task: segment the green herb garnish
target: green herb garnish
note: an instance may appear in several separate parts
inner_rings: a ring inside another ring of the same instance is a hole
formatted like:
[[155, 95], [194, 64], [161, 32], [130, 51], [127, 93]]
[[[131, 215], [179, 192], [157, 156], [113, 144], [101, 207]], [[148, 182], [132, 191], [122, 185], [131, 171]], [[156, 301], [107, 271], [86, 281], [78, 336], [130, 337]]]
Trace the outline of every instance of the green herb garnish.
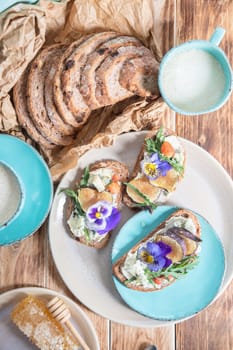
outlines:
[[165, 276], [163, 277], [168, 278], [171, 276], [177, 279], [181, 278], [185, 275], [197, 265], [199, 261], [199, 256], [193, 255], [195, 256], [188, 256], [184, 257], [181, 261], [174, 263], [170, 265], [166, 268], [160, 270], [156, 272], [152, 271], [147, 268], [144, 270], [149, 282], [153, 283], [153, 279], [158, 277]]
[[158, 207], [157, 206], [155, 203], [151, 202], [151, 200], [144, 194], [133, 185], [129, 183], [124, 183], [125, 185], [129, 187], [143, 199], [145, 201], [142, 203], [136, 203], [135, 206], [142, 207], [146, 207], [152, 210], [154, 210]]
[[88, 183], [89, 178], [90, 176], [89, 167], [85, 167], [84, 172], [81, 178], [79, 185], [80, 189], [82, 187], [86, 187]]
[[75, 213], [81, 216], [85, 216], [85, 213], [82, 208], [79, 201], [77, 192], [74, 190], [67, 188], [63, 189], [62, 188], [60, 192], [63, 192], [73, 200]]

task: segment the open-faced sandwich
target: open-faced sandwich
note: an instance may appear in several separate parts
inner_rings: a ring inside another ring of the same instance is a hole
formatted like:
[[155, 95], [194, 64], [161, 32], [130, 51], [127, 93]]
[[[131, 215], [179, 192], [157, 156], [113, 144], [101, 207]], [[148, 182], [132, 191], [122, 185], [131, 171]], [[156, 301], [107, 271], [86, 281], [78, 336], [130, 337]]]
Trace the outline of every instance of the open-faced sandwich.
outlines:
[[183, 178], [185, 162], [185, 151], [182, 144], [174, 132], [168, 129], [162, 127], [159, 129], [153, 130], [148, 133], [143, 144], [135, 164], [130, 180], [126, 185], [126, 192], [124, 196], [124, 203], [128, 206], [134, 208], [143, 208], [154, 209], [158, 203], [164, 202], [167, 198], [168, 194], [175, 191], [177, 183]]
[[151, 232], [141, 240], [117, 261], [113, 265], [113, 274], [127, 287], [136, 290], [145, 292], [150, 291], [157, 291], [168, 286], [186, 274], [198, 264], [198, 253], [200, 250], [199, 246], [201, 241], [201, 228], [197, 216], [191, 211], [183, 209], [179, 209], [171, 215]]
[[63, 189], [68, 198], [65, 209], [65, 214], [68, 228], [72, 237], [78, 241], [91, 247], [97, 248], [101, 248], [105, 246], [110, 236], [111, 231], [117, 226], [120, 220], [120, 211], [122, 202], [123, 182], [127, 181], [128, 177], [128, 169], [126, 165], [116, 160], [106, 160], [93, 163], [90, 167], [86, 167], [79, 182], [74, 189]]

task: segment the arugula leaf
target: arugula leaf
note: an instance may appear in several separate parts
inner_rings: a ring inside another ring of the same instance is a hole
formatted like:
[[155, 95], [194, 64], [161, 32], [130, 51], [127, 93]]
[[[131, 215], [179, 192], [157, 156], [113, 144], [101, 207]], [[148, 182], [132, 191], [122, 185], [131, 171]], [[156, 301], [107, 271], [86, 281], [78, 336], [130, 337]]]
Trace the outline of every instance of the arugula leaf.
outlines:
[[142, 203], [136, 203], [136, 205], [134, 206], [146, 207], [152, 210], [154, 210], [158, 207], [157, 206], [155, 203], [151, 202], [149, 198], [139, 190], [133, 185], [129, 183], [124, 183], [125, 185], [129, 187], [142, 198], [144, 199], [144, 202]]
[[163, 276], [167, 279], [170, 275], [176, 279], [182, 278], [185, 275], [197, 265], [199, 261], [199, 256], [194, 255], [196, 256], [187, 256], [185, 257], [180, 261], [172, 264], [166, 268], [160, 270], [156, 272], [152, 271], [150, 271], [148, 267], [144, 270], [146, 275], [147, 275], [148, 280], [153, 283], [154, 278]]
[[82, 208], [78, 199], [78, 195], [77, 192], [71, 189], [67, 188], [63, 189], [62, 188], [60, 192], [63, 192], [73, 200], [75, 211], [76, 211], [78, 215], [83, 216], [85, 215], [85, 213]]
[[89, 166], [85, 167], [84, 172], [81, 178], [79, 185], [80, 189], [82, 187], [86, 187], [88, 183], [89, 178], [90, 176], [89, 167], [87, 167]]

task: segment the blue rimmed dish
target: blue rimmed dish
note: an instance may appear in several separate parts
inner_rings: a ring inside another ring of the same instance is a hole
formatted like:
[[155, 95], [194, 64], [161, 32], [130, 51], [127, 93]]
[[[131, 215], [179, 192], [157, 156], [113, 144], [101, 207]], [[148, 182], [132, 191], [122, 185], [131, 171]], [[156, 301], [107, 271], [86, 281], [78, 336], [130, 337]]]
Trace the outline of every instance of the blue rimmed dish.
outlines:
[[[217, 295], [222, 285], [225, 271], [225, 256], [223, 246], [216, 232], [206, 219], [196, 213], [201, 226], [202, 236], [201, 234], [202, 241], [199, 262], [196, 267], [181, 279], [166, 288], [159, 291], [151, 292], [143, 292], [130, 289], [121, 283], [117, 278], [113, 276], [114, 283], [118, 292], [127, 305], [134, 310], [145, 316], [158, 320], [165, 321], [179, 321], [193, 316], [212, 303]], [[157, 226], [175, 211], [180, 208], [172, 206], [159, 206], [152, 214], [148, 211], [143, 211], [133, 216], [121, 229], [114, 242], [112, 252], [112, 263], [114, 263], [140, 240]]]
[[[30, 145], [16, 137], [4, 134], [0, 134], [0, 164], [6, 170], [5, 174], [11, 174], [12, 178], [16, 180], [14, 184], [18, 183], [20, 197], [18, 201], [18, 205], [15, 205], [15, 212], [12, 211], [12, 213], [7, 220], [2, 220], [0, 228], [0, 246], [11, 244], [21, 240], [36, 232], [44, 222], [49, 212], [51, 206], [53, 195], [53, 185], [50, 173], [47, 165], [38, 152]], [[8, 194], [13, 198], [15, 193]], [[2, 210], [4, 210], [3, 203], [1, 205]]]

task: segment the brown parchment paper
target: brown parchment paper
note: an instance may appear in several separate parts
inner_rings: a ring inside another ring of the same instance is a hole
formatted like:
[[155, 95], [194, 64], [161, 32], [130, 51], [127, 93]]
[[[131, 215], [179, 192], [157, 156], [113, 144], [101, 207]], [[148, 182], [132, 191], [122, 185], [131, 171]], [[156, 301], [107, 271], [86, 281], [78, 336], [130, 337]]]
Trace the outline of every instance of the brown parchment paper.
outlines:
[[[0, 15], [0, 131], [15, 135], [24, 139], [28, 142], [32, 142], [24, 132], [18, 122], [11, 97], [11, 90], [28, 64], [35, 56], [40, 48], [45, 44], [50, 44], [54, 42], [71, 42], [84, 34], [94, 32], [106, 30], [112, 30], [138, 37], [144, 44], [152, 50], [157, 60], [161, 60], [161, 54], [158, 43], [156, 24], [159, 19], [159, 9], [162, 0], [74, 0], [55, 2], [47, 0], [42, 0], [36, 5], [19, 4]], [[87, 122], [78, 133], [75, 142], [70, 146], [51, 151], [44, 149], [39, 149], [49, 166], [54, 181], [58, 181], [64, 173], [76, 165], [80, 156], [92, 148], [105, 147], [112, 144], [116, 136], [125, 132], [150, 129], [159, 125], [163, 113], [166, 107], [161, 98], [149, 101], [137, 97], [133, 97], [114, 106], [110, 106], [93, 112]], [[156, 13], [156, 1], [158, 6], [158, 10]]]

